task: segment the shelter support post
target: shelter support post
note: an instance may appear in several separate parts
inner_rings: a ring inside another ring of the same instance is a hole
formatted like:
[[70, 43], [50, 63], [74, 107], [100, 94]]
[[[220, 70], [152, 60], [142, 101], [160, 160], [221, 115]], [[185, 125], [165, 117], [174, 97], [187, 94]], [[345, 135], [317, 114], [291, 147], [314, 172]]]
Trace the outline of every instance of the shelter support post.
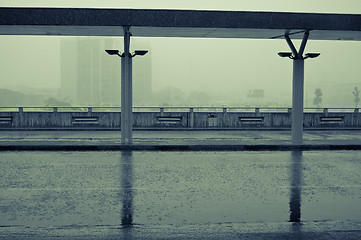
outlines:
[[299, 145], [303, 143], [303, 112], [304, 90], [304, 59], [303, 54], [309, 35], [309, 31], [305, 31], [299, 50], [297, 51], [292, 42], [288, 34], [285, 34], [285, 38], [292, 52], [291, 58], [293, 59], [293, 67], [292, 100], [292, 123], [291, 130], [292, 140], [292, 144]]
[[292, 130], [291, 128], [292, 134], [292, 144], [303, 144], [303, 112], [304, 78], [304, 59], [293, 59], [293, 87], [292, 96]]
[[124, 56], [121, 61], [121, 143], [127, 145], [132, 143], [132, 130], [133, 126], [132, 109], [132, 59], [129, 52], [130, 46], [130, 35], [129, 26], [123, 26], [124, 34]]

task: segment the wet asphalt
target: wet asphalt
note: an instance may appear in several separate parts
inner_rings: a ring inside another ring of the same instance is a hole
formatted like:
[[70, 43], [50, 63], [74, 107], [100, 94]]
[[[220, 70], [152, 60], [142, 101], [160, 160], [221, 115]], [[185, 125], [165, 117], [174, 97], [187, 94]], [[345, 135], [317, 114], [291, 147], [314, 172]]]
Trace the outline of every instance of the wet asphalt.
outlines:
[[146, 151], [93, 152], [43, 151], [2, 151], [0, 155], [0, 239], [361, 239], [361, 155], [359, 151], [230, 151], [225, 152], [211, 151], [172, 152]]

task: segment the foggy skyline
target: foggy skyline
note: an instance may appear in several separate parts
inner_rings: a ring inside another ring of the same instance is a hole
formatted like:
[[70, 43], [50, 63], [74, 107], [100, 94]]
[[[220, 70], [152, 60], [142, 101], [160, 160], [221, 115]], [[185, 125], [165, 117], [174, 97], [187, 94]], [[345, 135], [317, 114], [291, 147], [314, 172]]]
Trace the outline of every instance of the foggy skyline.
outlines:
[[[291, 59], [281, 58], [276, 54], [281, 51], [290, 51], [285, 39], [269, 40], [247, 39], [205, 39], [183, 38], [145, 38], [152, 47], [152, 92], [157, 92], [166, 87], [178, 88], [186, 94], [196, 91], [203, 91], [212, 96], [227, 99], [239, 99], [240, 102], [245, 101], [247, 93], [254, 89], [265, 89], [265, 101], [271, 101], [285, 103], [291, 102], [292, 65]], [[67, 37], [49, 36], [0, 36], [0, 88], [14, 88], [21, 86], [39, 88], [60, 88], [60, 40]], [[149, 3], [145, 1], [89, 1], [85, 3], [70, 1], [34, 1], [30, 4], [25, 1], [1, 1], [0, 7], [8, 6], [95, 7], [189, 9], [201, 9], [271, 11], [310, 12], [361, 13], [361, 1], [329, 1], [326, 6], [323, 1], [303, 1], [302, 5], [295, 1], [258, 1], [250, 2], [244, 1], [225, 1], [221, 3], [201, 1], [153, 1]], [[346, 105], [353, 107], [351, 91], [355, 85], [361, 88], [361, 70], [358, 59], [361, 54], [361, 43], [354, 41], [329, 41], [309, 40], [305, 52], [320, 52], [321, 56], [316, 59], [309, 59], [305, 61], [305, 94], [312, 100], [315, 88], [322, 88], [324, 95], [324, 102], [327, 107], [331, 107], [333, 96], [343, 84], [350, 85], [349, 94]], [[118, 39], [118, 49], [122, 50], [123, 46], [122, 36]], [[293, 41], [298, 45], [300, 41]]]

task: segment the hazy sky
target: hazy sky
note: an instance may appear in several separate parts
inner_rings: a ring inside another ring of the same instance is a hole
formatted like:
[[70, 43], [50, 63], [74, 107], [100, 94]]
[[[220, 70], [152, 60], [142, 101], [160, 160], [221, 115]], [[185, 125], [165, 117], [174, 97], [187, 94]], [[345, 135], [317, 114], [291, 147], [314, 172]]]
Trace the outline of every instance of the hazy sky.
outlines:
[[[263, 88], [267, 89], [265, 94], [276, 99], [290, 99], [292, 71], [292, 60], [278, 57], [277, 52], [290, 50], [284, 40], [214, 39], [148, 38], [152, 46], [153, 72], [153, 89], [157, 91], [166, 86], [174, 86], [187, 92], [193, 90], [205, 90], [211, 94], [220, 93], [228, 95], [245, 95], [250, 89]], [[198, 0], [134, 0], [130, 1], [120, 0], [43, 0], [22, 1], [10, 0], [0, 0], [0, 6], [75, 7], [128, 8], [198, 9], [205, 9], [259, 11], [314, 12], [325, 13], [350, 13], [361, 14], [361, 0], [356, 0], [251, 0], [226, 0], [220, 1]], [[61, 37], [52, 36], [47, 37], [0, 36], [0, 88], [21, 85], [32, 87], [60, 87], [59, 52], [59, 44]], [[316, 59], [307, 60], [305, 66], [305, 90], [312, 93], [315, 87], [323, 86], [327, 94], [327, 89], [341, 82], [358, 84], [361, 89], [361, 70], [360, 66], [361, 42], [323, 41], [309, 41], [305, 52], [320, 52], [321, 56]], [[119, 37], [119, 49], [122, 42]]]

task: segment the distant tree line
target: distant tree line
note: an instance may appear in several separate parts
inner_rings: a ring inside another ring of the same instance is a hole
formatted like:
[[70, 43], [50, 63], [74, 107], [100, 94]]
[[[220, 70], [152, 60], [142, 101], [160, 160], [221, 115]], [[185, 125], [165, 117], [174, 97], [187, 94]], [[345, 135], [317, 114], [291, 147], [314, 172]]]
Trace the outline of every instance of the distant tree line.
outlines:
[[315, 91], [315, 97], [313, 101], [313, 105], [318, 106], [316, 107], [320, 107], [320, 106], [322, 102], [322, 98], [323, 94], [321, 89], [320, 88], [316, 88]]
[[[323, 94], [321, 89], [320, 88], [316, 88], [315, 91], [315, 96], [313, 102], [314, 105], [318, 107], [320, 107], [320, 106], [322, 102], [322, 98]], [[355, 86], [352, 92], [352, 93], [354, 96], [355, 107], [357, 108], [360, 101], [360, 96], [359, 98], [360, 92], [360, 91], [357, 86]]]
[[171, 106], [194, 105], [209, 105], [211, 100], [209, 94], [203, 91], [193, 91], [188, 95], [187, 95], [181, 90], [177, 88], [173, 87], [166, 87], [161, 90], [157, 92], [153, 93], [153, 104], [155, 105], [166, 106]]
[[355, 98], [354, 99], [356, 109], [358, 106], [358, 102], [360, 101], [359, 94], [360, 94], [360, 90], [358, 90], [358, 87], [355, 87], [353, 91], [352, 90], [352, 94], [353, 94]]
[[54, 97], [52, 97], [48, 98], [40, 95], [31, 95], [25, 94], [11, 90], [7, 89], [0, 89], [0, 107], [13, 107], [24, 106], [22, 107], [31, 106], [71, 106], [70, 103], [65, 102], [59, 100]]

